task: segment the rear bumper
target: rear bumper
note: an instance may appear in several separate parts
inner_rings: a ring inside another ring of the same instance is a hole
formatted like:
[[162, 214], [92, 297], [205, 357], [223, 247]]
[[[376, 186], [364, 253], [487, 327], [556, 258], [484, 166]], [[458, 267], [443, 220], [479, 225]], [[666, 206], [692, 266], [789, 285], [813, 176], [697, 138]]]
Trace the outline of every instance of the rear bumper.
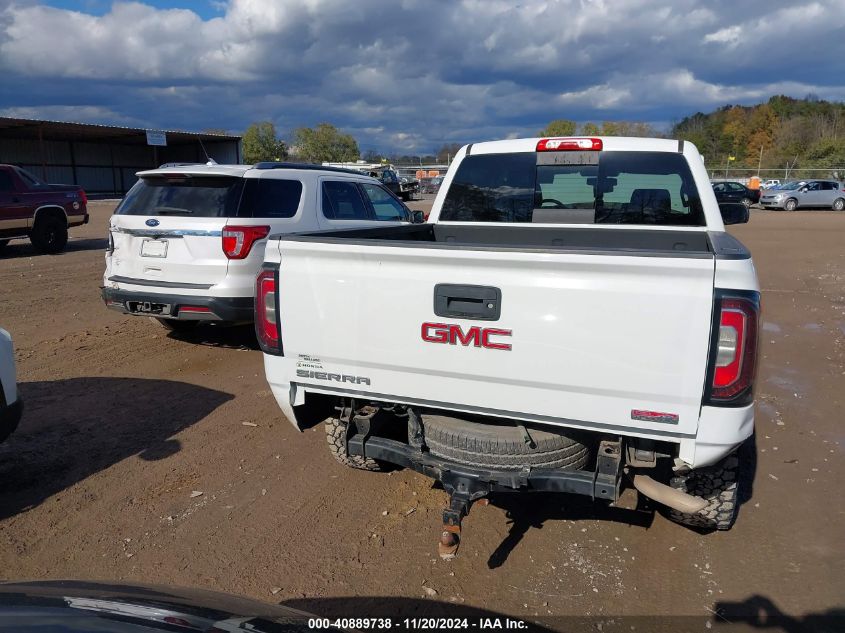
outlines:
[[[107, 307], [121, 313], [142, 316], [149, 316], [187, 320], [222, 321], [230, 322], [243, 321], [254, 321], [254, 297], [208, 297], [119, 290], [111, 288], [102, 288], [102, 297]], [[137, 305], [146, 303], [154, 305], [166, 305], [170, 307], [170, 312], [165, 314], [134, 309]], [[207, 308], [209, 312], [194, 312], [182, 311], [185, 306]]]
[[89, 223], [89, 214], [87, 213], [83, 215], [68, 215], [68, 226], [71, 227], [80, 226]]
[[0, 405], [0, 441], [2, 441], [16, 429], [22, 416], [23, 410], [23, 401], [19, 396], [16, 401], [9, 405]]

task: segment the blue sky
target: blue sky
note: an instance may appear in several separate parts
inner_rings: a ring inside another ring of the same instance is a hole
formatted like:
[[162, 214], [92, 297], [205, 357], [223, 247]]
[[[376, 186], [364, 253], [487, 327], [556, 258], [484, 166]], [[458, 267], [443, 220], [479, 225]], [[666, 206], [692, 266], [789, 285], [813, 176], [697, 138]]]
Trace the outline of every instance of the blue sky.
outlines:
[[665, 126], [685, 115], [734, 103], [753, 104], [779, 93], [803, 98], [808, 92], [830, 100], [845, 100], [845, 0], [747, 0], [740, 4], [732, 0], [539, 0], [217, 0], [125, 2], [98, 0], [0, 0], [0, 115], [82, 121], [168, 129], [243, 131], [252, 121], [272, 120], [282, 136], [299, 126], [330, 122], [356, 136], [363, 150], [428, 152], [445, 143], [533, 135], [553, 118], [567, 118], [579, 121], [634, 120]]
[[[189, 9], [205, 20], [220, 16], [225, 13], [226, 3], [214, 0], [197, 0], [193, 2], [187, 2], [183, 0], [152, 0], [144, 3], [157, 9], [172, 9], [176, 8]], [[113, 3], [109, 0], [51, 0], [40, 4], [64, 10], [82, 12], [96, 16], [102, 16], [109, 12]]]

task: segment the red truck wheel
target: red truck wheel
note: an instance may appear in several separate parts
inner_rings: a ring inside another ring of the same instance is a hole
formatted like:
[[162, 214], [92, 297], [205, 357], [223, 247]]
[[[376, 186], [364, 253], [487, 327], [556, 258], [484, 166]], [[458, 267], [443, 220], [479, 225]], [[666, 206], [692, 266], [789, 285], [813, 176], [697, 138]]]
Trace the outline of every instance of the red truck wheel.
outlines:
[[68, 239], [68, 231], [66, 222], [62, 219], [54, 215], [49, 215], [38, 219], [30, 234], [30, 239], [34, 247], [40, 252], [46, 254], [54, 254], [62, 251], [66, 246]]

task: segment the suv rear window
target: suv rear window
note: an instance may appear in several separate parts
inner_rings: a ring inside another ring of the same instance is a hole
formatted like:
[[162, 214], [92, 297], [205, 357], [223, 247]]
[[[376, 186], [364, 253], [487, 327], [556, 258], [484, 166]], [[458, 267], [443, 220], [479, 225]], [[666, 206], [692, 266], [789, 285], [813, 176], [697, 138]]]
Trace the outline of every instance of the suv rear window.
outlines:
[[166, 215], [196, 217], [235, 217], [241, 195], [243, 179], [236, 177], [214, 176], [154, 176], [142, 178], [132, 187], [116, 210], [116, 214], [127, 215], [154, 216]]
[[647, 224], [655, 225], [704, 226], [705, 221], [700, 199], [687, 163], [682, 155], [664, 152], [609, 152], [533, 152], [469, 156], [462, 161], [449, 189], [440, 214], [441, 221], [529, 223]]
[[289, 180], [265, 178], [249, 178], [244, 180], [243, 193], [238, 213], [239, 217], [264, 218], [292, 218], [296, 213], [299, 206], [303, 187], [301, 182], [297, 180]]

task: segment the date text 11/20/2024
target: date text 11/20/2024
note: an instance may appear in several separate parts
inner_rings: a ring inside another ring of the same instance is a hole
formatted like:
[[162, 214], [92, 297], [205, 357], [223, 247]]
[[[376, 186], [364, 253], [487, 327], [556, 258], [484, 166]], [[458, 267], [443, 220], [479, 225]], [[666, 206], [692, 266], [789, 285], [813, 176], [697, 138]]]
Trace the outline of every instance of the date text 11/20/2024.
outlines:
[[473, 619], [465, 618], [405, 618], [397, 621], [390, 618], [354, 618], [313, 618], [308, 620], [308, 627], [315, 630], [332, 628], [366, 630], [445, 630], [449, 629], [460, 630], [523, 630], [528, 628], [528, 624], [524, 620], [510, 618], [490, 617]]

